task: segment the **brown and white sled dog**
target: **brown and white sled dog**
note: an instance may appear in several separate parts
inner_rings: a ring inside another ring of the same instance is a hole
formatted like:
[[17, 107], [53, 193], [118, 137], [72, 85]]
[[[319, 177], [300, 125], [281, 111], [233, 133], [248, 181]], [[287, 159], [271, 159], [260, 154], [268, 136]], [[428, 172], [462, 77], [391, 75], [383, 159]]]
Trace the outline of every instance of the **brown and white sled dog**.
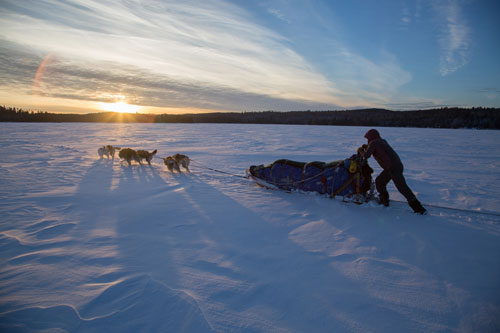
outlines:
[[177, 162], [178, 166], [182, 166], [183, 167], [189, 172], [190, 172], [189, 167], [190, 160], [188, 156], [181, 154], [176, 154], [174, 155], [173, 156], [174, 160]]
[[108, 152], [114, 160], [115, 154], [116, 151], [120, 151], [121, 149], [122, 148], [110, 145], [106, 145], [106, 149], [107, 147]]
[[181, 154], [175, 154], [175, 155], [164, 158], [164, 163], [168, 168], [171, 172], [173, 169], [178, 170], [176, 171], [181, 172], [180, 167], [181, 166], [185, 168], [188, 172], [190, 172], [189, 167], [190, 160], [188, 156]]
[[111, 145], [105, 145], [107, 146], [100, 147], [98, 150], [98, 154], [102, 160], [105, 155], [108, 159], [110, 156], [114, 159], [115, 152], [120, 150], [121, 148], [119, 147], [115, 147]]
[[170, 156], [166, 158], [163, 158], [164, 163], [171, 172], [175, 169], [176, 170], [181, 173], [178, 163]]
[[131, 161], [133, 160], [141, 164], [141, 159], [137, 152], [134, 150], [130, 148], [123, 148], [125, 149], [121, 149], [119, 153], [119, 157], [125, 161], [127, 161], [128, 164], [131, 165]]
[[141, 160], [144, 159], [148, 162], [149, 165], [151, 165], [151, 161], [153, 157], [157, 152], [156, 148], [153, 152], [149, 153], [148, 151], [144, 150], [138, 150], [137, 153], [141, 159]]

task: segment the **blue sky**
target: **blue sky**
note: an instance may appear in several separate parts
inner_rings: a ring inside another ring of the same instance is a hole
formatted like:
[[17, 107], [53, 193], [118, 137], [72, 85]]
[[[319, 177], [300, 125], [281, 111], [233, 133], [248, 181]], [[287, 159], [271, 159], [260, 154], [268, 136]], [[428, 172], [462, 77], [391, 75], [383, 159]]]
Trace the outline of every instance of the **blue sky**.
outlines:
[[401, 110], [447, 106], [500, 106], [500, 25], [496, 16], [500, 13], [500, 1], [458, 0], [367, 1], [290, 1], [286, 0], [250, 1], [165, 1], [1, 0], [0, 5], [0, 104], [60, 112], [86, 112], [113, 109], [110, 105], [137, 105], [133, 110], [143, 112], [176, 112], [290, 110], [329, 110], [365, 107], [377, 107]]

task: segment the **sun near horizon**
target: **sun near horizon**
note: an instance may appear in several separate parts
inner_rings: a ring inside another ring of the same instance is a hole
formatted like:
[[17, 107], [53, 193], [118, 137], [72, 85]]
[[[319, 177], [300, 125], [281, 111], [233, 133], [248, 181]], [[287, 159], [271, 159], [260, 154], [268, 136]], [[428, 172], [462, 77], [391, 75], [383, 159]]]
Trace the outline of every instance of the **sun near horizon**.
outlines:
[[127, 102], [119, 101], [121, 102], [109, 103], [99, 103], [99, 108], [103, 110], [104, 111], [109, 111], [123, 113], [133, 113], [138, 112], [141, 108], [141, 106], [125, 103]]

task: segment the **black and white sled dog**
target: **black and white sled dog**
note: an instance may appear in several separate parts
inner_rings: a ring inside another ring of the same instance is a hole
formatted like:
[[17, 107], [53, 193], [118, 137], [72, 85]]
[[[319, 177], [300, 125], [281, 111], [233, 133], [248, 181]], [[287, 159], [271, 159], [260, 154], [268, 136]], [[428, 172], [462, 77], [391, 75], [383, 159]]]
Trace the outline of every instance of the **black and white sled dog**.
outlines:
[[106, 147], [105, 146], [101, 146], [103, 147], [98, 148], [97, 152], [101, 159], [105, 157], [103, 156], [107, 156], [109, 159], [109, 153]]

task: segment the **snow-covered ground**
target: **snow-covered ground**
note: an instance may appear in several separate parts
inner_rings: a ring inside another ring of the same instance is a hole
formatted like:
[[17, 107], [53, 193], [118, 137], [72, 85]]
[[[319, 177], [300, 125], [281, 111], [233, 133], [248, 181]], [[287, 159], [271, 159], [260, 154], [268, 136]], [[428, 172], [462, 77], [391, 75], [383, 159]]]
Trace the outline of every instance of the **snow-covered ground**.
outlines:
[[[388, 209], [371, 203], [359, 206], [314, 195], [266, 190], [247, 180], [206, 169], [211, 168], [240, 175], [252, 164], [268, 164], [281, 157], [302, 161], [332, 161], [349, 157], [363, 142], [364, 127], [344, 127], [189, 124], [44, 124], [0, 123], [0, 331], [165, 332], [245, 332], [268, 331], [303, 332], [438, 332], [442, 331], [491, 332], [500, 330], [500, 131], [378, 128], [402, 158], [408, 183], [430, 212], [427, 216], [414, 215], [405, 203], [394, 202]], [[130, 167], [115, 160], [98, 159], [97, 148], [105, 144], [158, 151], [159, 158], [178, 152], [192, 157], [192, 173], [170, 173], [157, 157], [151, 166], [134, 164]], [[436, 208], [429, 204], [477, 211], [482, 213]], [[403, 200], [390, 183], [391, 199]], [[369, 160], [377, 175], [380, 169], [373, 159]]]

